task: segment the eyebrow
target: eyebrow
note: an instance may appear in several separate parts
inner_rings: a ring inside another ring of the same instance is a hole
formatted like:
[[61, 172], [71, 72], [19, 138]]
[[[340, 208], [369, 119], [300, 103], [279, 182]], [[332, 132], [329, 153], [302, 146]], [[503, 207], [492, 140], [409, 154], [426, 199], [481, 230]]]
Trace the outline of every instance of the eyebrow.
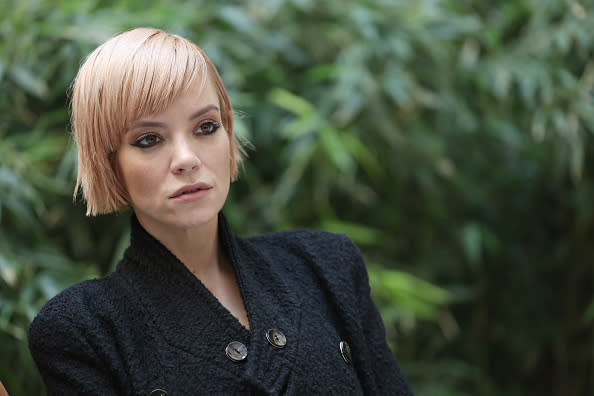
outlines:
[[[129, 131], [136, 128], [159, 127], [164, 127], [165, 125], [164, 123], [156, 121], [139, 121], [134, 123], [128, 130]], [[215, 105], [208, 105], [203, 108], [199, 110], [194, 113], [189, 117], [189, 121], [192, 121], [197, 118], [210, 111], [215, 110], [220, 113], [219, 107]]]

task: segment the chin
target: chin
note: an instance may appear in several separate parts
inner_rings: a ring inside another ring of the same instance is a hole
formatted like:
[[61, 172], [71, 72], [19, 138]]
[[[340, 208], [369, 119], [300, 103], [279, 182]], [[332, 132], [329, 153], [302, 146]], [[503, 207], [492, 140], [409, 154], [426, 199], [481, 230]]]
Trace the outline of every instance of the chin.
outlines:
[[213, 221], [218, 221], [218, 212], [206, 214], [204, 213], [199, 213], [193, 214], [183, 213], [174, 220], [170, 222], [171, 226], [176, 227], [183, 229], [188, 229], [197, 228], [209, 224]]
[[219, 210], [215, 207], [190, 208], [186, 207], [183, 211], [176, 207], [176, 210], [157, 208], [150, 210], [135, 210], [137, 216], [140, 222], [147, 231], [153, 235], [160, 234], [164, 232], [171, 232], [195, 229], [211, 225], [215, 222], [218, 222], [218, 216]]

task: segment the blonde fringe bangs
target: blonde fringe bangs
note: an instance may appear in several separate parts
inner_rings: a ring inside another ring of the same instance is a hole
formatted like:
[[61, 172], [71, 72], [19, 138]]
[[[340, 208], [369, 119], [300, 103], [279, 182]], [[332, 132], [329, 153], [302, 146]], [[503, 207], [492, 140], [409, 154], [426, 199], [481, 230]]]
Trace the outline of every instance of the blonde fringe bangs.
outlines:
[[[87, 214], [92, 216], [117, 211], [128, 206], [128, 195], [117, 170], [115, 154], [119, 147], [122, 135], [133, 122], [145, 116], [162, 112], [199, 77], [201, 89], [209, 77], [214, 84], [219, 98], [224, 127], [229, 134], [233, 135], [233, 119], [231, 103], [216, 68], [199, 48], [185, 39], [156, 29], [138, 28], [121, 34], [107, 41], [90, 54], [79, 70], [72, 87], [72, 124], [78, 157], [78, 174], [74, 194], [75, 199], [80, 188], [87, 205]], [[231, 144], [231, 176], [235, 180], [244, 152], [233, 138]]]

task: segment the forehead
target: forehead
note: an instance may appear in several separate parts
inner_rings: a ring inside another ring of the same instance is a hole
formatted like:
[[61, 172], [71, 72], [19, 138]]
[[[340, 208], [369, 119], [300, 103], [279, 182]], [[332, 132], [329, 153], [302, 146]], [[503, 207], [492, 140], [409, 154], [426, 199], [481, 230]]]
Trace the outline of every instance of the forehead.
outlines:
[[173, 46], [168, 42], [151, 45], [146, 44], [137, 51], [129, 62], [121, 65], [111, 65], [110, 70], [115, 71], [116, 77], [111, 72], [104, 78], [105, 82], [104, 86], [113, 100], [115, 115], [119, 112], [122, 123], [120, 130], [126, 130], [134, 121], [147, 116], [161, 113], [180, 97], [190, 91], [201, 92], [209, 79], [209, 71], [205, 57], [202, 52], [192, 45]]
[[181, 116], [183, 121], [189, 115], [201, 114], [207, 112], [213, 112], [220, 113], [220, 103], [215, 86], [211, 79], [207, 78], [206, 80], [196, 79], [186, 88], [177, 95], [162, 111], [150, 112], [144, 115], [141, 115], [138, 119], [134, 121], [131, 127], [133, 127], [139, 122], [150, 120], [178, 119]]

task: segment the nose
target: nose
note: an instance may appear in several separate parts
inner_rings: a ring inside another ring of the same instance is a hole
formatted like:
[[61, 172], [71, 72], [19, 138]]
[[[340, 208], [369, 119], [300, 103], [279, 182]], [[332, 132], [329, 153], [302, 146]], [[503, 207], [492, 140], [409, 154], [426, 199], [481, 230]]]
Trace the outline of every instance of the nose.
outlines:
[[201, 166], [201, 162], [197, 152], [186, 139], [180, 139], [174, 142], [172, 155], [171, 168], [172, 172], [177, 175], [182, 175], [197, 170]]

